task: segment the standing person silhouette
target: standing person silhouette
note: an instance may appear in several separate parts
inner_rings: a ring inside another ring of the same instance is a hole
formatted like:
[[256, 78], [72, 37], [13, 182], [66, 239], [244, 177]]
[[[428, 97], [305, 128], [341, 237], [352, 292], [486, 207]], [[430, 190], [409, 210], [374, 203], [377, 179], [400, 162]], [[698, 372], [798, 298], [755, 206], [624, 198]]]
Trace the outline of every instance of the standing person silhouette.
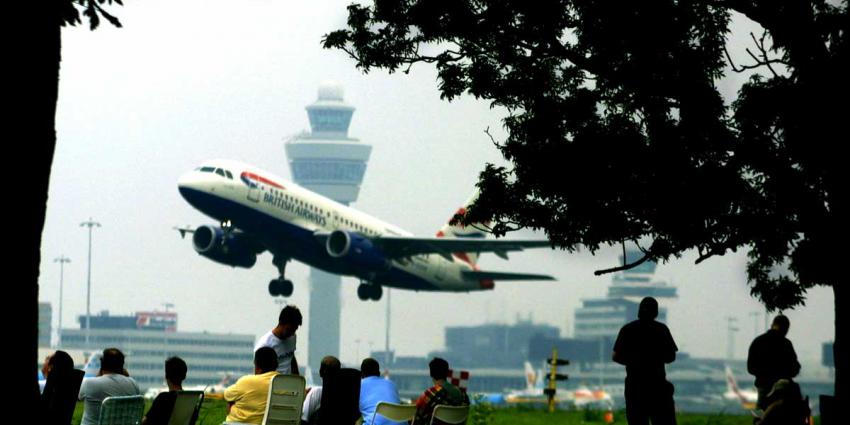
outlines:
[[257, 340], [254, 348], [255, 352], [262, 347], [270, 347], [276, 352], [278, 365], [276, 370], [282, 374], [299, 375], [298, 363], [295, 354], [297, 342], [296, 336], [296, 332], [302, 323], [302, 316], [299, 309], [293, 305], [287, 305], [281, 310], [277, 325], [271, 330]]
[[651, 423], [655, 425], [676, 425], [673, 397], [674, 386], [666, 380], [665, 364], [674, 362], [678, 349], [667, 326], [654, 320], [658, 314], [658, 303], [653, 297], [645, 297], [639, 304], [638, 319], [622, 327], [613, 348], [612, 360], [626, 366], [625, 395], [627, 420], [629, 425], [642, 425]]
[[764, 410], [768, 407], [767, 396], [776, 382], [781, 379], [790, 379], [796, 376], [800, 370], [800, 365], [791, 341], [786, 338], [790, 325], [789, 319], [783, 315], [779, 315], [774, 318], [771, 327], [768, 331], [754, 339], [749, 348], [747, 366], [748, 372], [755, 376], [755, 384], [758, 394], [757, 408]]

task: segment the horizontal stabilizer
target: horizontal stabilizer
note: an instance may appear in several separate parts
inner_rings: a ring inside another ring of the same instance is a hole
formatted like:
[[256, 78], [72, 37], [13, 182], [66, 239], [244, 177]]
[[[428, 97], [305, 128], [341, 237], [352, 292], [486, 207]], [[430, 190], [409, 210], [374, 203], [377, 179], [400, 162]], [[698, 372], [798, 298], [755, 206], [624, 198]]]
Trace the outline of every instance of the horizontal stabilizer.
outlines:
[[522, 280], [555, 280], [554, 277], [547, 275], [533, 274], [519, 273], [501, 272], [479, 271], [463, 271], [462, 274], [465, 279], [472, 280], [513, 280], [517, 281]]

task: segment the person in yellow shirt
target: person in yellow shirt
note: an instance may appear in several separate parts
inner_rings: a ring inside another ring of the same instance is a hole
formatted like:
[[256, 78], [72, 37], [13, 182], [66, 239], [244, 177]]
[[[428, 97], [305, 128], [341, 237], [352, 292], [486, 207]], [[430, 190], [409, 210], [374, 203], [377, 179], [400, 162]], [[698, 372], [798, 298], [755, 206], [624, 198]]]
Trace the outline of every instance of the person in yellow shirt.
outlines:
[[269, 390], [272, 378], [279, 374], [276, 370], [278, 366], [277, 354], [271, 347], [261, 347], [254, 353], [254, 375], [247, 375], [242, 377], [234, 384], [226, 389], [224, 393], [224, 398], [227, 403], [227, 412], [226, 423], [261, 424], [264, 414]]

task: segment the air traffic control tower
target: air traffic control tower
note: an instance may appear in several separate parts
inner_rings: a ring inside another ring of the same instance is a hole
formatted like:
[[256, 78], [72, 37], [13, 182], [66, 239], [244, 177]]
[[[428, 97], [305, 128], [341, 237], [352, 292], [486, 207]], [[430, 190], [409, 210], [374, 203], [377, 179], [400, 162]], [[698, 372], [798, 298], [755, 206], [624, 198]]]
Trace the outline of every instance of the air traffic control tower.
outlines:
[[[332, 83], [323, 83], [319, 88], [317, 101], [306, 107], [312, 131], [302, 133], [287, 142], [285, 147], [293, 179], [297, 184], [347, 205], [356, 201], [372, 147], [348, 136], [348, 130], [355, 107], [344, 102], [342, 86]], [[313, 268], [310, 272], [310, 286], [308, 363], [314, 371], [318, 371], [323, 356], [332, 355], [339, 357], [340, 339], [341, 277]]]

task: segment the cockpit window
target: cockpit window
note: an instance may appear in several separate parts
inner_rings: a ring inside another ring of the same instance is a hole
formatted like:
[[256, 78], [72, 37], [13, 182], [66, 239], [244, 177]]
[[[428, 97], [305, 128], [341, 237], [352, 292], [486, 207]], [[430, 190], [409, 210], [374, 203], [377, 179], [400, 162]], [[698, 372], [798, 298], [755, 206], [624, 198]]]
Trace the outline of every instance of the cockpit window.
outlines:
[[231, 172], [228, 170], [224, 170], [226, 174], [227, 178], [233, 180], [233, 176]]
[[215, 172], [215, 168], [213, 167], [201, 167], [200, 170], [202, 172]]
[[215, 173], [223, 177], [226, 177], [226, 174], [225, 174], [223, 169], [219, 168], [217, 168], [216, 170], [215, 168]]

